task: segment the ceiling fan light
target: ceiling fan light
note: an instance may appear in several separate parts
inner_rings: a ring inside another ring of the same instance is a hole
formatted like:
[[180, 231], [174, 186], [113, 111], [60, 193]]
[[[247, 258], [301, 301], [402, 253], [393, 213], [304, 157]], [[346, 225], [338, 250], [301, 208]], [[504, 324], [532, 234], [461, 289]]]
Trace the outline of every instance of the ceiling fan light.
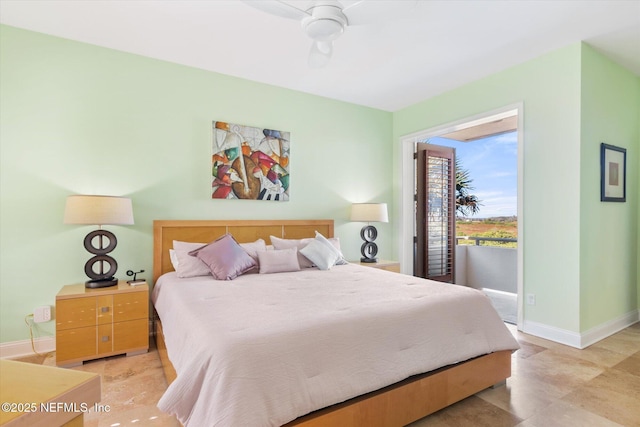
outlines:
[[341, 8], [330, 4], [317, 4], [307, 11], [310, 16], [302, 20], [302, 26], [307, 36], [316, 41], [328, 41], [335, 40], [344, 32], [344, 28], [348, 25], [348, 21]]
[[329, 41], [328, 42], [324, 41], [319, 41], [314, 43], [315, 48], [321, 53], [325, 55], [330, 57], [332, 55], [333, 49], [333, 43]]
[[333, 45], [330, 41], [328, 42], [313, 42], [309, 53], [308, 62], [309, 67], [314, 68], [322, 68], [327, 65], [332, 55], [333, 49]]
[[303, 23], [304, 29], [307, 35], [312, 39], [318, 41], [327, 41], [334, 40], [342, 34], [344, 30], [344, 26], [342, 23], [327, 17], [326, 19], [311, 19], [306, 22], [306, 26], [304, 22]]

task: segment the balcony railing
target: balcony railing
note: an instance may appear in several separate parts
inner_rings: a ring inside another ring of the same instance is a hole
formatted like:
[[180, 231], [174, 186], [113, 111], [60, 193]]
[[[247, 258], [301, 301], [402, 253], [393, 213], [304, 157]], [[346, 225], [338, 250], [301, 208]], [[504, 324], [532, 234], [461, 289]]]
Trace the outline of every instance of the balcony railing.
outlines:
[[460, 240], [474, 240], [476, 246], [482, 246], [481, 242], [485, 241], [489, 242], [508, 243], [517, 243], [518, 240], [514, 238], [500, 238], [488, 237], [466, 236], [456, 236], [456, 244], [460, 244]]
[[456, 246], [456, 284], [463, 285], [479, 289], [486, 288], [513, 293], [517, 293], [517, 248], [500, 245], [491, 245], [481, 244], [480, 241], [503, 242], [513, 245], [514, 239], [501, 238], [473, 237], [466, 239], [460, 236], [456, 239], [475, 240], [475, 244], [461, 244]]

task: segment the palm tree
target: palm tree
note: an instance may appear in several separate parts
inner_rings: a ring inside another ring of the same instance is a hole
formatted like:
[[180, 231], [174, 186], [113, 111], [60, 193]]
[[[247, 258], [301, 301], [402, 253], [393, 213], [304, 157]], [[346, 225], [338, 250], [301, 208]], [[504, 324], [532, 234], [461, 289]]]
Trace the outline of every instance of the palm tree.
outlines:
[[481, 204], [477, 196], [468, 193], [475, 188], [470, 184], [474, 181], [470, 177], [469, 171], [463, 168], [460, 160], [457, 157], [455, 161], [456, 171], [456, 213], [462, 216], [466, 217], [470, 215], [474, 215], [479, 212]]

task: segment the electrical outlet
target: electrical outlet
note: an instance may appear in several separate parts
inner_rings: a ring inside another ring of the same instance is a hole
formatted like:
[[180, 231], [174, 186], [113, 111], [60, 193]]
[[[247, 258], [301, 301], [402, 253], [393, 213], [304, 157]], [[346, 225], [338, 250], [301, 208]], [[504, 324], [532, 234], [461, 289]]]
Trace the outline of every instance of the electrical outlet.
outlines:
[[42, 306], [38, 307], [34, 310], [34, 314], [33, 321], [36, 323], [41, 323], [51, 321], [51, 306], [45, 305], [47, 306]]
[[530, 305], [535, 305], [536, 303], [535, 294], [527, 294], [527, 304]]

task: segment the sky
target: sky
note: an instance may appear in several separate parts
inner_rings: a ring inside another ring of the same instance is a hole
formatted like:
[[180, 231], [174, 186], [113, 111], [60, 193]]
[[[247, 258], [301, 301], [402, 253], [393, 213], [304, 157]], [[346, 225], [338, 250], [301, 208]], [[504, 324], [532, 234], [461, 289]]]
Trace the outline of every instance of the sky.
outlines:
[[429, 143], [456, 148], [456, 156], [461, 163], [461, 167], [469, 171], [470, 177], [473, 181], [470, 185], [475, 188], [469, 192], [475, 195], [481, 200], [480, 212], [470, 218], [487, 218], [499, 216], [517, 216], [517, 131], [502, 134], [481, 139], [470, 142], [463, 142], [437, 137], [429, 139]]

